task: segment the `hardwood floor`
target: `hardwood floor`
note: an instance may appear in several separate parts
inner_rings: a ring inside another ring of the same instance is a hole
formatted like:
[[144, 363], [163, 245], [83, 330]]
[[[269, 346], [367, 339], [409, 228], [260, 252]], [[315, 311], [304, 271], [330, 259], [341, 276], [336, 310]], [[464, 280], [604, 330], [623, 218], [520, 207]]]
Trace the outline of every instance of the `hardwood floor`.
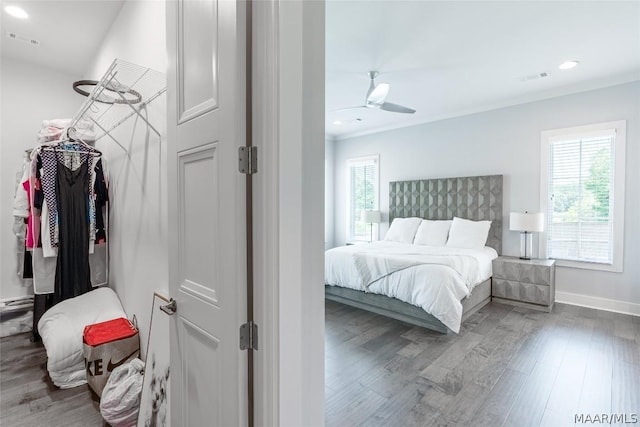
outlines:
[[[640, 415], [640, 318], [556, 303], [552, 314], [492, 303], [465, 321], [459, 334], [442, 335], [334, 302], [326, 301], [326, 356], [325, 361], [326, 407], [326, 426], [360, 426], [574, 426], [575, 414], [626, 414], [628, 422], [633, 414]], [[66, 390], [57, 389], [50, 381], [46, 369], [46, 354], [41, 344], [29, 342], [30, 333], [0, 339], [0, 426], [103, 426], [97, 403], [86, 385]]]
[[[325, 422], [329, 426], [574, 426], [576, 415], [590, 416], [620, 414], [640, 425], [640, 318], [557, 303], [551, 313], [491, 303], [464, 323], [459, 334], [443, 335], [331, 301], [326, 301]], [[622, 417], [609, 425], [627, 425]]]
[[46, 368], [46, 353], [42, 344], [30, 342], [31, 332], [0, 339], [0, 427], [25, 427], [44, 426], [49, 427], [66, 426], [88, 427], [104, 425], [99, 410], [99, 398], [93, 396], [87, 385], [63, 390], [58, 388], [51, 383]]

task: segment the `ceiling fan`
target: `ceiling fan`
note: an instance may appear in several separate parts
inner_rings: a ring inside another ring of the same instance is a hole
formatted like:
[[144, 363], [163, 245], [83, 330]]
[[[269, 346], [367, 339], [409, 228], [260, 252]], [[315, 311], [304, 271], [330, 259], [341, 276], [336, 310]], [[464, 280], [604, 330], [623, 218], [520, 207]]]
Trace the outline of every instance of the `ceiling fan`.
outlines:
[[416, 112], [416, 110], [403, 106], [385, 101], [389, 91], [390, 85], [389, 83], [380, 83], [376, 85], [374, 79], [380, 74], [376, 71], [369, 71], [368, 75], [371, 80], [369, 88], [366, 97], [365, 104], [361, 106], [345, 108], [340, 110], [343, 110], [357, 108], [367, 108], [378, 109], [391, 112], [412, 114]]

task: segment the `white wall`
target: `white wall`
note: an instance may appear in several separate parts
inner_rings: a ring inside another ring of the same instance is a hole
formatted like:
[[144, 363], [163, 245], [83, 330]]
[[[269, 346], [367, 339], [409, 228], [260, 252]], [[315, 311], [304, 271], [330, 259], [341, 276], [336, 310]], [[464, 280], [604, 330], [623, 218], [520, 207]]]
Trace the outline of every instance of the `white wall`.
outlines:
[[[334, 241], [336, 245], [346, 243], [346, 187], [344, 170], [347, 158], [380, 153], [380, 205], [383, 212], [388, 213], [389, 198], [387, 185], [391, 181], [430, 178], [500, 174], [504, 174], [504, 216], [511, 211], [538, 211], [540, 183], [540, 131], [617, 120], [627, 120], [626, 189], [624, 260], [624, 273], [615, 273], [565, 268], [557, 268], [557, 299], [587, 305], [640, 314], [640, 238], [640, 190], [640, 170], [637, 166], [640, 160], [640, 81], [626, 84], [432, 123], [335, 142]], [[503, 235], [503, 253], [516, 256], [519, 252], [519, 234], [505, 229]], [[386, 231], [388, 224], [381, 224], [382, 237]]]
[[10, 59], [2, 58], [0, 87], [1, 91], [0, 146], [0, 183], [0, 300], [22, 297], [33, 293], [32, 285], [17, 277], [16, 239], [12, 232], [13, 217], [12, 207], [15, 185], [16, 169], [21, 165], [25, 149], [32, 148], [36, 145], [36, 137], [43, 120], [48, 119], [73, 117], [84, 99], [72, 90], [72, 84], [79, 76], [53, 70]]
[[[141, 346], [146, 349], [153, 295], [154, 290], [168, 295], [166, 185], [166, 98], [164, 94], [148, 105], [148, 119], [162, 135], [162, 141], [151, 130], [146, 138], [147, 128], [144, 122], [133, 117], [113, 132], [116, 139], [128, 149], [128, 154], [107, 137], [98, 141], [97, 146], [103, 152], [109, 175], [110, 197], [109, 215], [110, 259], [110, 285], [118, 294], [129, 317], [136, 316], [141, 335]], [[136, 1], [126, 1], [83, 78], [99, 79], [115, 58], [166, 73], [167, 62], [165, 36], [165, 5], [163, 1]]]
[[[277, 144], [278, 186], [277, 194], [279, 266], [278, 281], [272, 284], [278, 287], [279, 333], [279, 426], [324, 426], [324, 311], [323, 261], [324, 221], [324, 73], [324, 15], [325, 5], [323, 1], [285, 1], [278, 3], [279, 21], [279, 74], [278, 91], [279, 113], [279, 132]], [[271, 161], [265, 168], [275, 165]]]

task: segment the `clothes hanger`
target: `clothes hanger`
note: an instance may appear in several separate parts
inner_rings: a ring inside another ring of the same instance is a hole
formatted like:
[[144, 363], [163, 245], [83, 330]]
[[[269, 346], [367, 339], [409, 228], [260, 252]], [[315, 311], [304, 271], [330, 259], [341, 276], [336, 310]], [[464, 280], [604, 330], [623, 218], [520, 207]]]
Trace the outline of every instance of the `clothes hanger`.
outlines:
[[[85, 153], [93, 155], [94, 157], [98, 157], [102, 156], [102, 152], [94, 147], [91, 146], [76, 135], [72, 136], [71, 134], [76, 132], [75, 128], [71, 127], [67, 129], [66, 138], [54, 141], [50, 143], [43, 144], [38, 147], [40, 150], [53, 151], [64, 151], [74, 153]], [[77, 145], [77, 147], [70, 147], [73, 145]], [[67, 142], [71, 142], [71, 144], [67, 144]]]

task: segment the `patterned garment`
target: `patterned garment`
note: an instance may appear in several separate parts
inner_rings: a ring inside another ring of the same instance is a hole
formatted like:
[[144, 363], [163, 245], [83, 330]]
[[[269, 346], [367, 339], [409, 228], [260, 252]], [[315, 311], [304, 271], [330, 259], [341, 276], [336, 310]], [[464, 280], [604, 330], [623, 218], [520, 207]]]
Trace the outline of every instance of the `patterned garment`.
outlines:
[[[93, 157], [86, 153], [80, 151], [75, 153], [63, 150], [39, 150], [38, 159], [37, 172], [42, 171], [40, 177], [45, 200], [49, 209], [49, 229], [52, 247], [58, 247], [59, 239], [59, 220], [56, 199], [56, 180], [58, 164], [59, 163], [72, 170], [76, 170], [86, 163], [93, 171]], [[88, 214], [90, 221], [90, 236], [95, 237], [95, 201], [93, 195], [93, 189], [92, 180], [88, 180], [89, 194], [89, 210]]]
[[96, 198], [94, 190], [95, 186], [96, 175], [95, 170], [96, 163], [99, 159], [92, 156], [88, 159], [89, 173], [89, 236], [89, 240], [94, 241], [96, 240]]
[[52, 246], [57, 246], [57, 208], [55, 191], [57, 171], [57, 160], [54, 152], [50, 151], [40, 150], [37, 159], [36, 176], [40, 175], [41, 186], [49, 211], [49, 229]]

